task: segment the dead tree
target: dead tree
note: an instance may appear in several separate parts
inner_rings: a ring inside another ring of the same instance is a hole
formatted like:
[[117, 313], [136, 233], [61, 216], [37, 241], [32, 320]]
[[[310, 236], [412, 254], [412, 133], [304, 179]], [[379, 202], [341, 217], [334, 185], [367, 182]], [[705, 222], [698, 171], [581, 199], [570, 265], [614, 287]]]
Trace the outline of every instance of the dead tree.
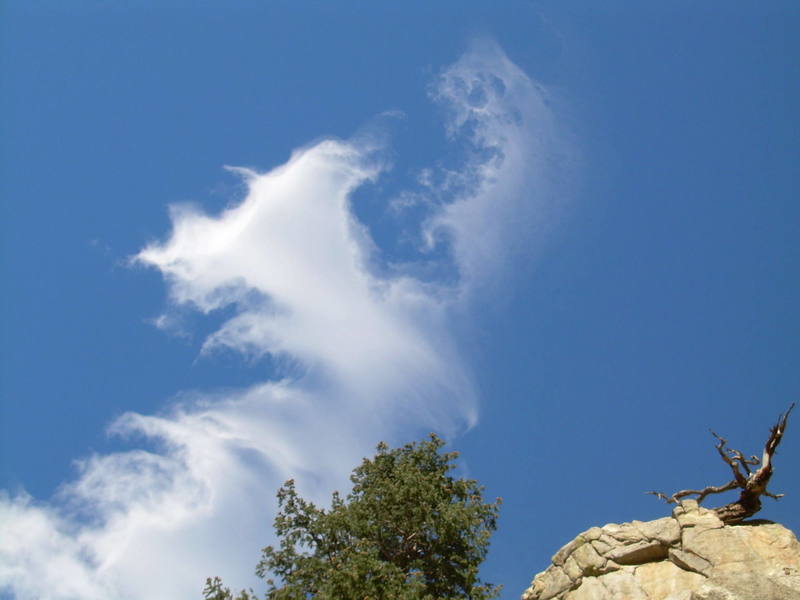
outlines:
[[[648, 492], [672, 504], [678, 504], [681, 499], [694, 496], [699, 504], [707, 495], [720, 493], [739, 488], [741, 492], [737, 501], [712, 509], [725, 524], [737, 523], [753, 515], [762, 508], [760, 496], [764, 495], [777, 500], [784, 494], [771, 494], [766, 488], [773, 473], [772, 459], [785, 431], [789, 415], [796, 404], [792, 403], [788, 410], [779, 417], [778, 421], [770, 430], [770, 435], [765, 445], [761, 461], [755, 455], [747, 458], [738, 450], [727, 448], [727, 440], [710, 431], [717, 440], [715, 447], [723, 461], [731, 468], [734, 478], [726, 484], [719, 486], [708, 486], [700, 490], [681, 490], [669, 496], [659, 492]], [[761, 465], [755, 472], [750, 468]]]

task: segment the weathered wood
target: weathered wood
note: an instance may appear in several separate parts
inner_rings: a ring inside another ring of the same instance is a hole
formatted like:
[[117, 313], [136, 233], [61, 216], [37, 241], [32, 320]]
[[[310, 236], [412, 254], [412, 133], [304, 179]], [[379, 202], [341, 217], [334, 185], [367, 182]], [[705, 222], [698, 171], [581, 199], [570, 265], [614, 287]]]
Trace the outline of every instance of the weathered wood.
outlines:
[[[747, 459], [739, 450], [727, 448], [727, 440], [712, 432], [718, 442], [715, 446], [721, 458], [731, 468], [734, 478], [726, 484], [718, 486], [708, 486], [700, 490], [682, 490], [668, 496], [660, 492], [648, 492], [668, 502], [678, 504], [682, 498], [694, 496], [699, 504], [709, 494], [716, 494], [738, 488], [742, 490], [737, 501], [712, 509], [723, 522], [728, 524], [737, 523], [753, 515], [761, 509], [762, 505], [760, 497], [764, 495], [778, 500], [783, 494], [773, 494], [766, 489], [773, 472], [772, 459], [785, 431], [789, 415], [795, 406], [793, 402], [788, 410], [779, 417], [778, 421], [770, 430], [770, 435], [765, 445], [761, 461], [755, 455]], [[750, 467], [760, 466], [755, 472]]]

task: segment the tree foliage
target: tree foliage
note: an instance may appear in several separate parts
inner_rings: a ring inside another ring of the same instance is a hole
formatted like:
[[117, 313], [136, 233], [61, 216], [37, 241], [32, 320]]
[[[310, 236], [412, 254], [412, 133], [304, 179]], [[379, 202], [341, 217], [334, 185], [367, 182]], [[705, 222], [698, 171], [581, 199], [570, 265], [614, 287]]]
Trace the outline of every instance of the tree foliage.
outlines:
[[[274, 524], [280, 545], [266, 547], [256, 570], [258, 576], [267, 579], [267, 600], [450, 600], [461, 599], [482, 600], [497, 597], [500, 587], [481, 582], [477, 569], [487, 553], [491, 533], [495, 530], [500, 502], [484, 503], [481, 488], [475, 480], [453, 478], [451, 474], [458, 453], [441, 453], [444, 442], [432, 434], [428, 440], [393, 449], [381, 442], [373, 459], [365, 459], [350, 477], [354, 487], [345, 499], [335, 492], [329, 509], [319, 508], [298, 495], [293, 481], [287, 481], [278, 492], [279, 511]], [[242, 592], [236, 597], [217, 578], [206, 581], [205, 600], [254, 600], [252, 593]]]

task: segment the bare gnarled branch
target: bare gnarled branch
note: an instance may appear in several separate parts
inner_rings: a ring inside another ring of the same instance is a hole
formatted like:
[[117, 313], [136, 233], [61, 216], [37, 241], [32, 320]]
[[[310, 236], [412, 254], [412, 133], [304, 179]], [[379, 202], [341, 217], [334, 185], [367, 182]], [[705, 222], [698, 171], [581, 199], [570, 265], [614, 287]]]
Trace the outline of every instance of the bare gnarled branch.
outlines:
[[[787, 411], [779, 416], [778, 422], [770, 428], [770, 435], [765, 445], [761, 461], [755, 455], [747, 459], [741, 451], [728, 448], [726, 439], [711, 431], [712, 435], [717, 439], [716, 449], [722, 459], [731, 469], [734, 479], [721, 486], [708, 486], [700, 490], [681, 490], [669, 496], [663, 493], [654, 491], [646, 492], [672, 504], [678, 504], [681, 499], [694, 496], [699, 503], [709, 495], [721, 493], [738, 488], [742, 490], [739, 497], [735, 502], [713, 509], [724, 523], [735, 523], [756, 513], [761, 507], [760, 495], [764, 495], [777, 500], [784, 494], [773, 494], [766, 489], [773, 472], [772, 458], [784, 434], [789, 416], [796, 404], [792, 403]], [[761, 466], [754, 472], [750, 467]]]

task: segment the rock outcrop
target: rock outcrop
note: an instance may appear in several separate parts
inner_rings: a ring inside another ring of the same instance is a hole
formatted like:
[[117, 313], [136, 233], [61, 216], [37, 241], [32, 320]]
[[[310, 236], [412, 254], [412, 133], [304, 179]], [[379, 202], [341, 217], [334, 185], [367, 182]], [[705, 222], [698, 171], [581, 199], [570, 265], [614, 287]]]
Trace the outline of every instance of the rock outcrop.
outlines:
[[800, 544], [792, 532], [781, 525], [763, 521], [754, 521], [737, 525], [725, 525], [713, 511], [698, 507], [695, 500], [686, 500], [673, 510], [672, 516], [648, 522], [637, 521], [591, 528], [560, 549], [553, 557], [551, 566], [535, 577], [530, 588], [522, 595], [523, 600], [800, 600]]

